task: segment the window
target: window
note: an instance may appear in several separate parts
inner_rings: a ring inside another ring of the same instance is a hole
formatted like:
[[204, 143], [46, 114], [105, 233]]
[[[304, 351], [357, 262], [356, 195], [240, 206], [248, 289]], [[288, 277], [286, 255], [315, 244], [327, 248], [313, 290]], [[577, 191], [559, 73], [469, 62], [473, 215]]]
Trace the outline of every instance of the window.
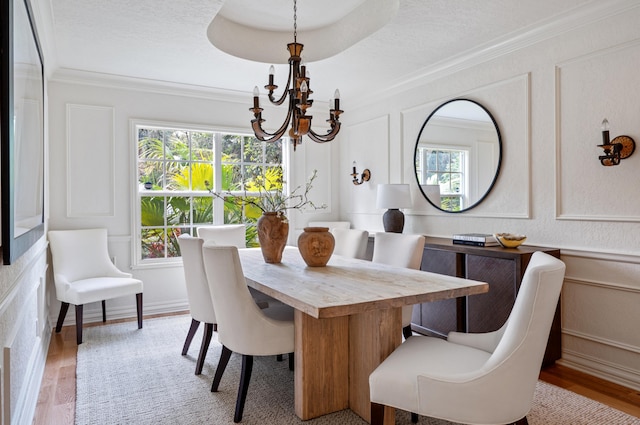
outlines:
[[135, 123], [135, 132], [137, 151], [137, 213], [136, 220], [137, 236], [135, 245], [136, 263], [157, 261], [180, 256], [177, 237], [185, 233], [195, 235], [197, 226], [212, 224], [247, 223], [247, 246], [257, 245], [255, 224], [261, 213], [259, 209], [226, 202], [212, 193], [231, 193], [235, 195], [261, 196], [260, 191], [252, 190], [259, 181], [271, 182], [271, 189], [282, 190], [283, 163], [283, 141], [271, 143], [262, 142], [249, 135], [227, 133], [189, 126], [173, 126], [169, 127]]
[[416, 169], [419, 179], [420, 184], [438, 184], [440, 187], [440, 194], [441, 208], [450, 211], [458, 211], [465, 207], [465, 201], [468, 195], [466, 182], [467, 172], [467, 165], [468, 151], [451, 149], [419, 147], [419, 156], [416, 163]]

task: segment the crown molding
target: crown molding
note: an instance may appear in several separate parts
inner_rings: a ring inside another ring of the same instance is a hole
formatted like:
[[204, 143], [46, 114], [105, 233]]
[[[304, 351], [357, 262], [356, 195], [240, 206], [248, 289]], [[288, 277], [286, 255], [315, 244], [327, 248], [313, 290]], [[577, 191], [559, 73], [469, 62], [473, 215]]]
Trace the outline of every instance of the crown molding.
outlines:
[[88, 71], [66, 68], [60, 68], [51, 75], [50, 82], [54, 82], [85, 85], [98, 87], [136, 91], [158, 94], [183, 96], [202, 99], [236, 103], [248, 104], [250, 99], [250, 93], [246, 92], [199, 85], [195, 85], [159, 80], [148, 79]]

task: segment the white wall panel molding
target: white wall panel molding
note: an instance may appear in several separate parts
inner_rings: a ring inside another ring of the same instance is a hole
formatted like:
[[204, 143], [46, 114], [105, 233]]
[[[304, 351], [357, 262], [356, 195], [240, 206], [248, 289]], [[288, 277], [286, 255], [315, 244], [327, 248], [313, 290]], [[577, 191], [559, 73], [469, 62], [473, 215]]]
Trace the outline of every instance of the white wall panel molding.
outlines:
[[[640, 222], [640, 185], [623, 183], [635, 181], [640, 159], [637, 155], [622, 161], [620, 165], [611, 167], [602, 166], [597, 159], [603, 151], [595, 146], [601, 143], [600, 123], [605, 117], [610, 121], [611, 139], [619, 135], [628, 135], [638, 140], [640, 136], [637, 123], [637, 112], [626, 106], [640, 97], [640, 74], [635, 70], [640, 60], [640, 38], [626, 42], [570, 59], [556, 65], [555, 79], [556, 147], [558, 165], [556, 169], [556, 218], [560, 220], [618, 222]], [[595, 193], [590, 190], [577, 190], [576, 181], [584, 188], [596, 188]], [[593, 196], [598, 196], [598, 202], [593, 202]]]
[[67, 218], [104, 217], [113, 217], [115, 208], [115, 108], [103, 106], [66, 104], [67, 123], [66, 152], [67, 153], [66, 174]]
[[[13, 285], [2, 299], [0, 299], [0, 317], [2, 317], [15, 300], [17, 296], [25, 291], [24, 282], [27, 276], [40, 261], [43, 254], [46, 254], [47, 244], [43, 243], [25, 265], [26, 266], [20, 268], [20, 273], [15, 278]], [[33, 286], [25, 290], [30, 293], [36, 290], [40, 283], [39, 281], [32, 281]], [[45, 275], [46, 271], [46, 264], [45, 266], [45, 270], [42, 270], [39, 276]]]
[[601, 345], [615, 348], [619, 350], [625, 351], [636, 354], [640, 354], [640, 347], [622, 343], [606, 338], [599, 337], [585, 333], [568, 329], [563, 327], [562, 334], [568, 336], [584, 340]]
[[[1, 384], [3, 423], [9, 424], [30, 422], [32, 413], [37, 401], [37, 393], [43, 373], [46, 353], [38, 322], [40, 295], [47, 268], [46, 262], [42, 261], [42, 255], [38, 255], [24, 270], [19, 276], [13, 289], [0, 305], [0, 319], [6, 313], [11, 316], [10, 327], [3, 340]], [[35, 271], [34, 268], [39, 266], [39, 270]]]
[[580, 285], [595, 287], [613, 290], [631, 292], [629, 293], [640, 295], [640, 287], [617, 283], [601, 281], [588, 280], [575, 278], [566, 275], [565, 279], [565, 283], [570, 283]]
[[562, 298], [562, 322], [563, 330], [583, 335], [591, 335], [602, 340], [616, 341], [621, 346], [635, 346], [640, 351], [640, 336], [637, 332], [637, 324], [630, 322], [630, 319], [637, 310], [637, 304], [640, 300], [640, 287], [633, 283], [615, 282], [565, 276]]

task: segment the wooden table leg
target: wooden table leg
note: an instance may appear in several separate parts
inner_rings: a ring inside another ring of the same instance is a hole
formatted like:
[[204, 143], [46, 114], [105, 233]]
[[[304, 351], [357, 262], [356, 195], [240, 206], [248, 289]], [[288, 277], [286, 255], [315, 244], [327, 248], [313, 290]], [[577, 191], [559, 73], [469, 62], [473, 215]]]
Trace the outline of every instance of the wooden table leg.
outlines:
[[306, 420], [348, 408], [349, 404], [349, 341], [348, 337], [349, 327], [349, 316], [324, 319], [316, 319], [296, 309], [294, 318], [295, 327], [295, 412], [300, 419]]
[[[402, 308], [392, 308], [383, 310], [375, 310], [350, 316], [349, 331], [349, 408], [370, 423], [370, 404], [369, 375], [402, 342]], [[387, 407], [385, 411], [385, 424], [393, 424], [395, 417], [394, 409]]]

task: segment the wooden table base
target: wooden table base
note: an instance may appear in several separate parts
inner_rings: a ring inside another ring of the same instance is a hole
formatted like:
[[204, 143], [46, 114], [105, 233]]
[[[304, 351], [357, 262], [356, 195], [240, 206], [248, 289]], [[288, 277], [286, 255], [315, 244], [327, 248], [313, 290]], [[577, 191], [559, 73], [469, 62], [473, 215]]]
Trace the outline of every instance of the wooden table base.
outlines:
[[[370, 423], [369, 375], [401, 342], [401, 308], [391, 308], [366, 312], [342, 317], [318, 319], [296, 310], [295, 315], [295, 412], [301, 419], [306, 420], [348, 408]], [[387, 409], [385, 423], [393, 423], [394, 414], [393, 409]]]

